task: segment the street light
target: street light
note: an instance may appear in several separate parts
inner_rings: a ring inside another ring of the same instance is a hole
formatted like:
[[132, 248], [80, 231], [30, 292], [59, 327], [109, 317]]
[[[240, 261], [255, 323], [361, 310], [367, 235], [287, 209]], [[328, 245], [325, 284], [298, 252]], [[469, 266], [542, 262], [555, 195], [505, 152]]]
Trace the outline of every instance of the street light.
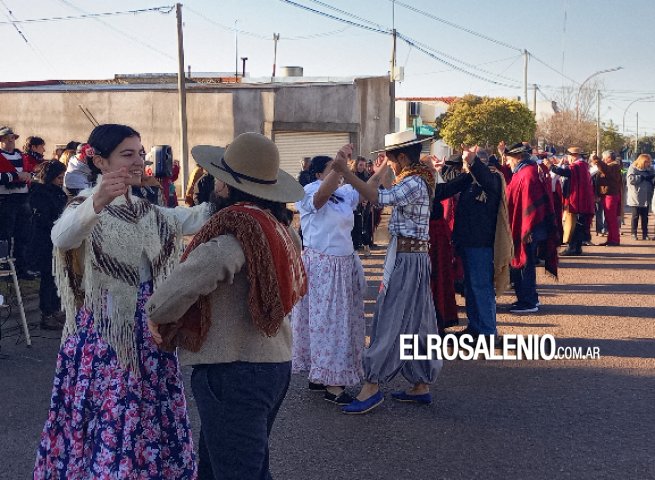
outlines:
[[579, 120], [579, 99], [583, 86], [591, 79], [596, 76], [601, 74], [606, 73], [617, 71], [622, 69], [623, 67], [619, 66], [614, 68], [598, 71], [594, 73], [585, 79], [580, 86], [577, 94], [576, 101], [576, 121]]
[[646, 100], [654, 97], [652, 96], [648, 96], [646, 97], [639, 98], [628, 104], [628, 105], [624, 111], [623, 117], [622, 128], [622, 133], [625, 134], [625, 117], [628, 110], [633, 104], [639, 101]]

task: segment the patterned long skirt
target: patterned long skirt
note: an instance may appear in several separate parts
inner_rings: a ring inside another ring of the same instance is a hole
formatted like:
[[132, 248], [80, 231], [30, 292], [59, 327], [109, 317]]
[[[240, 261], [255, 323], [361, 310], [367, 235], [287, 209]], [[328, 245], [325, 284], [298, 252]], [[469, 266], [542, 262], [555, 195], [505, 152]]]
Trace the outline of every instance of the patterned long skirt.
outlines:
[[365, 339], [364, 297], [365, 283], [363, 268], [357, 254], [346, 256], [328, 255], [306, 248], [303, 253], [303, 260], [308, 277], [308, 292], [293, 309], [291, 319], [293, 335], [293, 351], [292, 366], [293, 372], [309, 371], [309, 381], [334, 386], [352, 386], [359, 383], [362, 375], [362, 355]]
[[93, 313], [83, 307], [76, 316], [77, 333], [65, 339], [58, 356], [49, 414], [40, 440], [33, 479], [75, 480], [160, 479], [196, 479], [196, 466], [182, 380], [176, 355], [158, 350], [148, 330], [144, 306], [152, 291], [151, 281], [140, 285], [135, 318], [135, 332], [141, 366], [140, 377], [119, 365], [115, 351], [95, 331]]

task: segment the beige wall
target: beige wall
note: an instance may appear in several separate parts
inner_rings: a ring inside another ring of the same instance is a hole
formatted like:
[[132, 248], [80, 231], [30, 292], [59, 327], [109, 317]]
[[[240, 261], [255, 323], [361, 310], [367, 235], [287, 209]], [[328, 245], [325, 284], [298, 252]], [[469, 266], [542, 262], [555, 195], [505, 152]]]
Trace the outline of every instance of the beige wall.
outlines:
[[[388, 93], [388, 81], [385, 77], [358, 79], [355, 84], [340, 84], [268, 85], [255, 87], [251, 85], [190, 88], [187, 93], [188, 139], [189, 147], [199, 144], [226, 145], [237, 135], [247, 131], [255, 131], [271, 136], [275, 123], [299, 126], [301, 131], [304, 124], [308, 130], [351, 131], [354, 144], [360, 143], [364, 155], [383, 142], [389, 102]], [[139, 131], [146, 149], [157, 144], [170, 144], [173, 148], [175, 158], [179, 158], [179, 134], [178, 95], [176, 89], [163, 89], [147, 90], [142, 86], [125, 89], [114, 85], [105, 88], [97, 85], [88, 90], [45, 90], [0, 90], [0, 125], [10, 125], [21, 136], [17, 146], [22, 149], [22, 141], [29, 135], [40, 135], [46, 142], [47, 157], [54, 149], [55, 145], [73, 140], [85, 142], [93, 127], [77, 105], [87, 107], [100, 123], [120, 123], [129, 125]], [[189, 154], [190, 169], [196, 166]]]

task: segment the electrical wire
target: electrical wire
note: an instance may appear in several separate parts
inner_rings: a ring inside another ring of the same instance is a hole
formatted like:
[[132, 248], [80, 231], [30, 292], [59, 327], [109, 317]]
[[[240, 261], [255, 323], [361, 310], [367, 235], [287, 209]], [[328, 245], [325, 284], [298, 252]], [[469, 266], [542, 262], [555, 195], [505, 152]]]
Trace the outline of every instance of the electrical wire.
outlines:
[[377, 33], [390, 34], [392, 30], [378, 28], [376, 27], [366, 25], [342, 18], [326, 12], [321, 11], [299, 3], [295, 2], [291, 0], [279, 0], [282, 2], [320, 15], [331, 19], [337, 21], [348, 24], [355, 27], [375, 32]]
[[319, 0], [308, 0], [317, 4], [330, 9], [339, 13], [355, 19], [361, 22], [366, 23], [376, 28], [383, 30], [386, 28], [382, 26], [365, 18], [356, 15], [328, 4]]
[[522, 88], [517, 85], [512, 85], [502, 82], [490, 79], [478, 74], [465, 69], [455, 64], [436, 55], [431, 49], [423, 47], [423, 46], [411, 39], [398, 32], [397, 33], [397, 37], [409, 45], [412, 46], [423, 53], [437, 61], [451, 67], [451, 68], [472, 77], [489, 83], [514, 89]]
[[125, 11], [95, 13], [88, 13], [80, 15], [76, 15], [53, 17], [40, 18], [20, 20], [12, 20], [5, 22], [0, 22], [0, 25], [6, 25], [11, 24], [16, 27], [16, 24], [23, 24], [58, 21], [66, 21], [82, 19], [107, 17], [110, 16], [127, 15], [129, 14], [134, 15], [144, 13], [157, 12], [165, 14], [171, 13], [176, 8], [173, 6], [164, 6], [162, 7], [155, 7], [146, 9], [142, 9]]
[[397, 0], [388, 0], [393, 3], [409, 10], [427, 17], [452, 27], [486, 40], [501, 46], [522, 52], [523, 52], [523, 49], [488, 36], [468, 28], [442, 18], [436, 16], [429, 12], [424, 11], [412, 6]]
[[[94, 20], [102, 24], [109, 29], [118, 34], [155, 52], [162, 56], [175, 61], [176, 57], [138, 38], [115, 27], [101, 18], [89, 13], [78, 7], [68, 0], [58, 0], [63, 4], [85, 15], [89, 15]], [[170, 14], [175, 7], [171, 6], [167, 6], [163, 7], [156, 7], [135, 11], [131, 11], [131, 13], [136, 12], [145, 13], [158, 12], [164, 14]]]

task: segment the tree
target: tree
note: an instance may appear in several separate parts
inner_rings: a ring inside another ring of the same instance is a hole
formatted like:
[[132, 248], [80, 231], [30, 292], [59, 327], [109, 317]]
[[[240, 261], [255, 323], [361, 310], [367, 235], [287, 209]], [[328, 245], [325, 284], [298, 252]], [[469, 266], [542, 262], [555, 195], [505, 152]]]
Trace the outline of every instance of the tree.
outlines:
[[609, 124], [602, 130], [601, 141], [601, 151], [608, 150], [612, 150], [615, 152], [621, 152], [627, 143], [627, 139], [619, 133], [616, 124], [615, 126], [611, 120]]
[[539, 122], [537, 133], [538, 137], [548, 143], [556, 146], [563, 150], [570, 146], [578, 146], [588, 152], [592, 151], [596, 149], [596, 123], [582, 119], [576, 122], [576, 112], [573, 110], [565, 110], [553, 115], [549, 118]]
[[462, 144], [471, 145], [480, 145], [486, 147], [494, 147], [503, 139], [508, 145], [522, 141], [530, 141], [534, 136], [536, 129], [536, 124], [533, 113], [521, 102], [504, 98], [479, 97], [472, 95], [466, 95], [451, 104], [446, 115], [441, 122], [440, 136], [446, 143], [455, 148]]
[[646, 153], [654, 157], [655, 151], [655, 136], [646, 136], [638, 139], [638, 145], [637, 154]]

